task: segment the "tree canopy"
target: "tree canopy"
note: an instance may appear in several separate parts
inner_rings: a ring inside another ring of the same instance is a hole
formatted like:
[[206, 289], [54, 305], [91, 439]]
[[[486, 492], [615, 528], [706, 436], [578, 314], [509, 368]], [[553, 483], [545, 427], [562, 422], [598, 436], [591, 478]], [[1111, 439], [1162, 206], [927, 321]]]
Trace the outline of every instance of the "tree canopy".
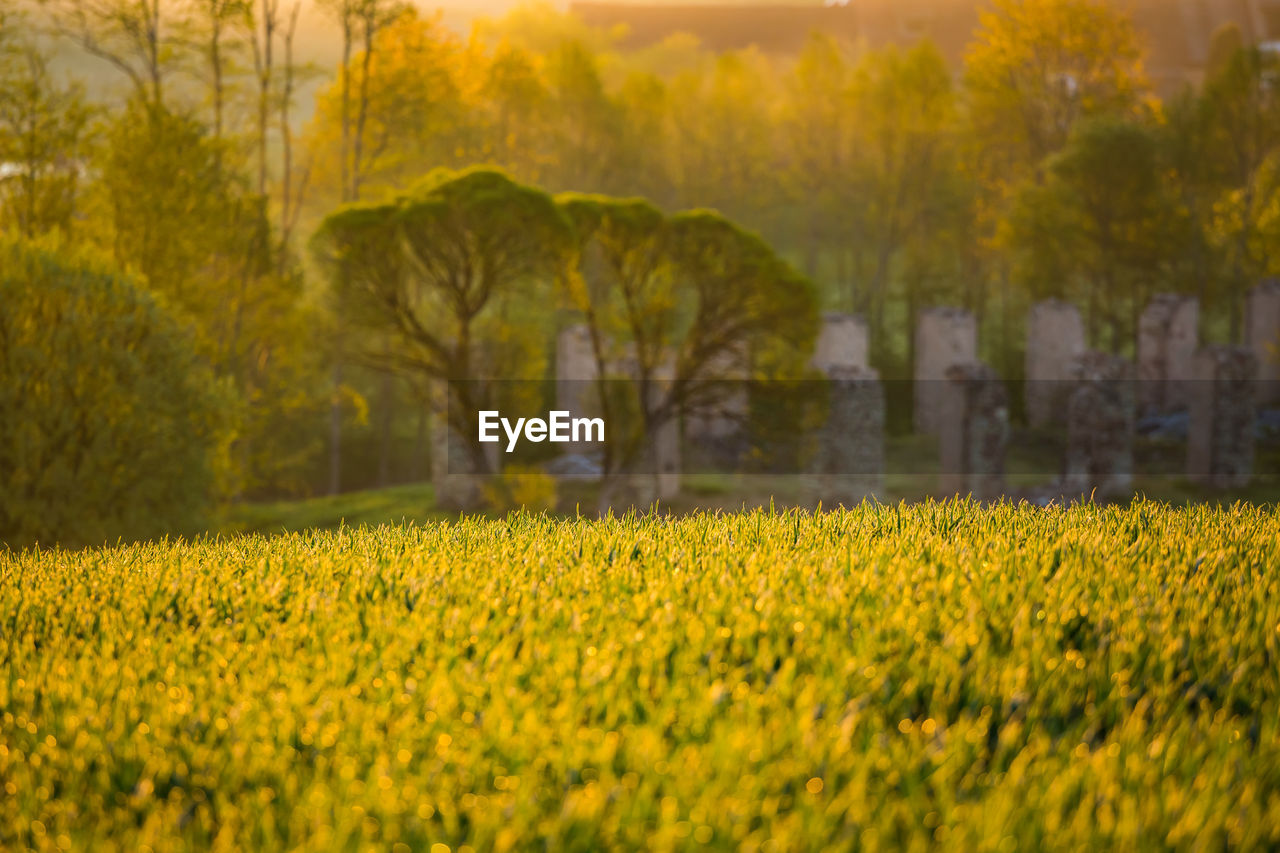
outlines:
[[446, 385], [449, 397], [437, 402], [437, 409], [448, 412], [449, 427], [472, 448], [472, 461], [478, 471], [488, 472], [490, 465], [474, 440], [476, 411], [492, 407], [500, 389], [491, 379], [539, 379], [547, 359], [537, 318], [548, 310], [552, 286], [571, 234], [569, 223], [547, 193], [515, 182], [497, 169], [476, 168], [456, 173], [441, 169], [431, 174], [407, 194], [387, 202], [347, 205], [324, 219], [312, 245], [332, 282], [338, 310], [381, 336], [362, 339], [355, 354], [365, 362], [399, 372], [431, 386]]
[[[631, 409], [633, 428], [617, 437], [605, 461], [610, 474], [635, 464], [665, 425], [678, 416], [698, 413], [720, 401], [726, 391], [726, 379], [793, 378], [803, 374], [817, 329], [817, 299], [813, 284], [780, 259], [764, 241], [713, 211], [697, 210], [667, 216], [645, 200], [566, 194], [557, 198], [575, 228], [576, 250], [564, 281], [575, 319], [587, 326], [600, 387], [599, 403], [609, 422], [622, 426], [619, 410]], [[606, 385], [620, 381], [632, 388], [622, 401], [606, 392]]]
[[0, 405], [0, 481], [0, 541], [15, 547], [35, 543], [74, 546], [197, 530], [214, 498], [227, 486], [234, 397], [197, 354], [186, 328], [131, 279], [103, 263], [52, 239], [33, 243], [9, 236], [0, 239]]

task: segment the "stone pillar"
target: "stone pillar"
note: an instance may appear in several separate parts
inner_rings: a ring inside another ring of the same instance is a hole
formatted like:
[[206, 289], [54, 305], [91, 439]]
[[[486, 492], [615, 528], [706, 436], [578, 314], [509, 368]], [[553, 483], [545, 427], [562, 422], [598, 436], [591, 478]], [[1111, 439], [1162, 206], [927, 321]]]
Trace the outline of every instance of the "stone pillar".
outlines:
[[868, 332], [865, 320], [858, 315], [830, 312], [822, 315], [822, 324], [811, 361], [812, 366], [825, 374], [829, 374], [833, 368], [868, 368]]
[[941, 410], [948, 369], [954, 365], [974, 363], [977, 358], [977, 326], [975, 316], [959, 308], [941, 307], [923, 310], [918, 318], [915, 336], [914, 429], [919, 433], [938, 434], [941, 423]]
[[[488, 477], [474, 473], [477, 467], [469, 452], [467, 440], [448, 425], [442, 402], [440, 407], [432, 410], [430, 455], [431, 463], [431, 478], [436, 506], [441, 509], [454, 511], [479, 509], [484, 505], [483, 487]], [[490, 471], [496, 474], [500, 469], [499, 443], [483, 445], [483, 452]]]
[[980, 363], [955, 364], [947, 370], [939, 407], [940, 425], [940, 491], [944, 494], [971, 494], [977, 499], [992, 499], [1003, 493], [1004, 459], [1009, 430], [1007, 390], [992, 368]]
[[1195, 355], [1198, 345], [1198, 301], [1193, 297], [1163, 293], [1155, 295], [1140, 317], [1137, 344], [1140, 413], [1145, 414], [1158, 414], [1186, 408]]
[[1258, 381], [1255, 398], [1257, 403], [1264, 407], [1280, 403], [1280, 279], [1270, 279], [1255, 286], [1249, 293], [1246, 301], [1245, 322], [1245, 345], [1251, 350], [1258, 362]]
[[840, 505], [851, 506], [884, 491], [884, 448], [885, 410], [884, 393], [877, 371], [863, 367], [832, 367], [828, 374], [828, 408], [826, 421], [819, 433], [812, 472], [819, 498], [828, 506]]
[[1135, 371], [1132, 363], [1124, 358], [1098, 352], [1087, 352], [1074, 359], [1070, 367], [1073, 384], [1066, 403], [1067, 446], [1064, 462], [1063, 493], [1080, 495], [1096, 493], [1100, 496], [1126, 496], [1132, 493], [1133, 471], [1133, 438], [1136, 415]]
[[[681, 478], [681, 420], [678, 413], [658, 427], [654, 436], [644, 436], [639, 458], [632, 460], [633, 471], [620, 473], [601, 497], [602, 508], [614, 500], [632, 502], [643, 507], [658, 498], [666, 499], [678, 495]], [[575, 325], [562, 329], [557, 339], [556, 378], [556, 404], [558, 409], [569, 411], [575, 416], [599, 416], [596, 382], [600, 379], [587, 325]], [[621, 347], [607, 344], [604, 378], [605, 382], [632, 383], [639, 391], [639, 364], [634, 343]], [[668, 392], [674, 377], [674, 359], [670, 357], [655, 368], [650, 385], [650, 400], [655, 403]], [[566, 454], [593, 454], [600, 450], [598, 443], [571, 443], [564, 445]], [[606, 432], [618, 435], [617, 431], [640, 427], [638, 421], [624, 425], [606, 423]]]
[[[659, 499], [665, 500], [676, 496], [680, 492], [681, 478], [681, 420], [678, 411], [653, 429], [653, 433], [640, 436], [641, 445], [638, 454], [613, 491], [613, 497], [643, 508]], [[648, 405], [657, 407], [669, 392], [674, 376], [674, 360], [669, 358], [654, 368], [648, 391]], [[619, 372], [633, 381], [639, 394], [639, 366], [633, 355], [618, 362]]]
[[720, 351], [706, 362], [696, 381], [707, 393], [684, 418], [684, 438], [695, 447], [698, 455], [714, 463], [733, 463], [742, 449], [745, 422], [749, 409], [748, 374], [748, 361], [744, 346]]
[[1248, 349], [1228, 346], [1208, 346], [1199, 351], [1194, 361], [1194, 379], [1191, 389], [1187, 466], [1188, 477], [1194, 482], [1218, 488], [1243, 488], [1251, 478], [1254, 455], [1255, 405], [1255, 384], [1258, 368], [1256, 357]]
[[[652, 468], [656, 473], [656, 497], [664, 500], [674, 497], [679, 493], [681, 484], [681, 422], [678, 412], [658, 427], [650, 445], [654, 455]], [[651, 388], [651, 398], [654, 404], [658, 404], [662, 398], [670, 392], [675, 373], [674, 359], [669, 358], [656, 368]]]
[[[570, 412], [575, 417], [589, 417], [598, 414], [598, 406], [593, 398], [596, 391], [594, 384], [599, 376], [588, 327], [583, 323], [562, 328], [557, 337], [555, 368], [556, 372], [556, 409]], [[584, 453], [595, 449], [592, 445], [581, 443], [564, 444], [565, 453]]]
[[1035, 427], [1061, 424], [1065, 411], [1066, 399], [1070, 391], [1072, 362], [1085, 351], [1085, 333], [1080, 313], [1074, 305], [1057, 299], [1051, 299], [1034, 304], [1028, 314], [1025, 372], [1026, 408], [1028, 423]]

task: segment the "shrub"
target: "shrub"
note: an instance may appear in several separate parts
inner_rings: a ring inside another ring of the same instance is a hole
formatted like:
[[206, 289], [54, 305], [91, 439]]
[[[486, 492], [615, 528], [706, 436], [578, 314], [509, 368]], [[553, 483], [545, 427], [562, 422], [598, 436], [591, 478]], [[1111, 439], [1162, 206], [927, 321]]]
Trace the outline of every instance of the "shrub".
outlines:
[[482, 486], [485, 503], [490, 509], [500, 512], [522, 509], [534, 511], [555, 509], [557, 499], [557, 491], [555, 478], [535, 467], [519, 464], [510, 464], [501, 473], [492, 478]]
[[75, 545], [185, 531], [197, 523], [215, 495], [230, 436], [229, 397], [196, 356], [184, 328], [151, 297], [118, 271], [58, 244], [0, 237], [0, 484], [0, 541], [15, 547], [37, 543]]

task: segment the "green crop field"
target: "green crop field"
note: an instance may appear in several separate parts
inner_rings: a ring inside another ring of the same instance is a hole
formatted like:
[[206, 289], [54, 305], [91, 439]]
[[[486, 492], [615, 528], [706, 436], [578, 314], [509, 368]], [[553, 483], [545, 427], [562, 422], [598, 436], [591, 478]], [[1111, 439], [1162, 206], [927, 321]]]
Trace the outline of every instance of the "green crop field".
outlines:
[[1274, 507], [1171, 507], [1141, 501], [1127, 507], [1039, 508], [928, 503], [813, 514], [794, 511], [593, 520], [532, 516], [97, 549], [0, 555], [0, 850], [264, 850], [927, 849], [1275, 849], [1280, 846], [1280, 520]]

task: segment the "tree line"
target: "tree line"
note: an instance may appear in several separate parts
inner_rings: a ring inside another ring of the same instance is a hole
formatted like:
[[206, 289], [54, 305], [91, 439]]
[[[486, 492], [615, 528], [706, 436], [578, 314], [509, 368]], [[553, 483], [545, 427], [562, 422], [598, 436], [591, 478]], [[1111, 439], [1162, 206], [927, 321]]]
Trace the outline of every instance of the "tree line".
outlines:
[[448, 472], [490, 476], [501, 471], [477, 437], [479, 411], [540, 408], [540, 381], [547, 375], [557, 318], [586, 330], [592, 382], [582, 376], [584, 403], [610, 426], [602, 461], [605, 500], [637, 466], [655, 468], [658, 435], [683, 414], [708, 410], [724, 396], [726, 376], [795, 380], [803, 378], [819, 320], [813, 283], [786, 264], [764, 241], [711, 210], [696, 210], [667, 215], [647, 200], [575, 193], [551, 195], [490, 168], [437, 170], [392, 201], [346, 204], [323, 221], [312, 243], [344, 314], [361, 343], [347, 354], [410, 380], [441, 417], [434, 427], [449, 433], [445, 449], [458, 458]]
[[[945, 301], [967, 306], [991, 330], [988, 357], [1011, 375], [1019, 370], [1022, 315], [1030, 300], [1057, 294], [1082, 305], [1093, 345], [1122, 352], [1131, 347], [1137, 312], [1153, 291], [1195, 292], [1217, 337], [1238, 342], [1244, 293], [1260, 278], [1277, 272], [1279, 108], [1276, 56], [1243, 43], [1231, 25], [1215, 33], [1205, 81], [1162, 102], [1143, 71], [1143, 39], [1127, 16], [1101, 0], [999, 0], [983, 15], [957, 76], [927, 41], [909, 49], [864, 50], [815, 32], [800, 56], [780, 59], [748, 50], [711, 55], [685, 36], [625, 54], [605, 35], [547, 10], [518, 12], [461, 40], [432, 18], [404, 15], [378, 34], [354, 67], [351, 84], [369, 95], [368, 142], [349, 167], [366, 190], [394, 188], [429, 165], [497, 164], [519, 179], [547, 188], [644, 196], [666, 209], [711, 207], [759, 232], [820, 284], [825, 307], [867, 314], [877, 363], [890, 375], [909, 375], [912, 316], [920, 306]], [[340, 85], [322, 92], [308, 138], [335, 153]]]

